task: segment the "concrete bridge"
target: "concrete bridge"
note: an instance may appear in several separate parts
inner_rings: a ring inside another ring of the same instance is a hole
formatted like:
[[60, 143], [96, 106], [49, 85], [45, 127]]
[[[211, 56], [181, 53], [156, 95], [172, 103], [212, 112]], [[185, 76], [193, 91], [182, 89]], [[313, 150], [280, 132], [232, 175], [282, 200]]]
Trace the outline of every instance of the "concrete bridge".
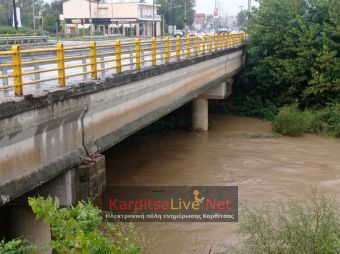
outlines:
[[[59, 196], [62, 205], [73, 204], [84, 197], [94, 197], [101, 192], [101, 188], [105, 183], [105, 160], [99, 154], [132, 134], [192, 100], [192, 123], [195, 130], [208, 131], [208, 99], [223, 99], [230, 95], [232, 87], [232, 77], [239, 72], [245, 61], [243, 46], [240, 42], [235, 45], [204, 54], [199, 54], [186, 59], [110, 76], [104, 79], [84, 82], [80, 84], [46, 92], [42, 94], [29, 95], [0, 103], [0, 205], [22, 203], [26, 196], [37, 194]], [[81, 181], [85, 173], [86, 182]], [[26, 229], [32, 226], [26, 222]], [[16, 216], [15, 221], [21, 220]]]

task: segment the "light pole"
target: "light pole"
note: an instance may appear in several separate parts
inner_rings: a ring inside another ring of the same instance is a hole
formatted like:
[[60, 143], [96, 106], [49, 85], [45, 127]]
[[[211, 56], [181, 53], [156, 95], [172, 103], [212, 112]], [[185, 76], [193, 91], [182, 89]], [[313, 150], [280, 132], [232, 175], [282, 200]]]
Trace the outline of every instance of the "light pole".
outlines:
[[35, 0], [33, 0], [33, 5], [32, 3], [33, 11], [33, 30], [35, 31], [36, 30], [35, 17]]
[[162, 26], [163, 24], [162, 32], [164, 37], [165, 33], [165, 15], [169, 10], [174, 9], [181, 7], [182, 6], [174, 6], [170, 7], [164, 11], [163, 15], [162, 16], [163, 23]]
[[187, 35], [187, 4], [186, 0], [185, 1], [185, 21], [184, 19], [185, 23], [184, 28], [185, 32], [185, 35]]
[[155, 34], [155, 0], [153, 0], [153, 14], [152, 29], [152, 37], [156, 37]]
[[13, 2], [13, 12], [14, 24], [17, 31], [18, 29], [18, 22], [17, 17], [16, 4], [15, 0], [11, 1]]
[[90, 30], [90, 37], [94, 36], [93, 35], [93, 31], [92, 20], [92, 11], [91, 0], [89, 0], [89, 16]]

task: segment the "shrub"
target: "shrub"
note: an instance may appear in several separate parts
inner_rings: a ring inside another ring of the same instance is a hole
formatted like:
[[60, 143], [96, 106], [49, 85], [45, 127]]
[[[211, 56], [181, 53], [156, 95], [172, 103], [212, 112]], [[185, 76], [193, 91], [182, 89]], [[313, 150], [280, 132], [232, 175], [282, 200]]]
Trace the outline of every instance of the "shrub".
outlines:
[[306, 132], [307, 132], [311, 129], [312, 115], [308, 112], [301, 112], [297, 107], [297, 105], [292, 105], [290, 106], [286, 106], [281, 109], [278, 114], [274, 119], [272, 123], [273, 131], [280, 133], [284, 135], [293, 136], [299, 136]]
[[[102, 222], [101, 211], [90, 203], [79, 202], [76, 207], [60, 208], [58, 199], [46, 198], [39, 197], [37, 198], [29, 198], [29, 204], [36, 215], [36, 219], [42, 219], [46, 224], [50, 225], [52, 238], [51, 247], [56, 253], [64, 254], [65, 253], [71, 253], [112, 254], [136, 254], [140, 253], [140, 248], [130, 240], [124, 242], [121, 240], [113, 241], [118, 238], [114, 238], [108, 237], [102, 232], [106, 225]], [[123, 235], [120, 236], [124, 239], [128, 237], [120, 232], [115, 232]], [[109, 227], [107, 231], [111, 231]]]
[[323, 195], [313, 192], [309, 201], [301, 200], [291, 200], [286, 204], [280, 202], [260, 208], [255, 208], [247, 210], [243, 219], [240, 224], [240, 231], [244, 239], [239, 249], [239, 253], [263, 254], [287, 254], [296, 253], [333, 254], [340, 253], [340, 225], [339, 214], [337, 214], [336, 206], [333, 199]]
[[22, 239], [15, 239], [8, 242], [3, 241], [5, 240], [0, 241], [0, 253], [3, 254], [26, 254], [35, 253], [36, 251], [36, 247], [30, 243], [26, 241], [20, 240]]
[[274, 119], [277, 114], [279, 110], [277, 106], [269, 101], [270, 100], [263, 100], [261, 97], [257, 96], [252, 97], [250, 96], [244, 96], [246, 97], [242, 97], [238, 98], [239, 102], [240, 102], [238, 107], [237, 109], [237, 113], [243, 116], [257, 117], [263, 119], [268, 120], [270, 121]]
[[324, 134], [329, 134], [336, 137], [340, 137], [340, 104], [335, 104], [337, 105], [332, 105], [323, 109], [313, 112], [314, 114], [313, 120], [311, 124], [311, 131], [314, 132]]
[[312, 110], [300, 111], [296, 105], [287, 106], [282, 108], [279, 113], [274, 119], [272, 124], [273, 128], [273, 131], [280, 133], [284, 135], [293, 136], [298, 136], [304, 133], [308, 132], [312, 133], [327, 134], [336, 137], [340, 137], [340, 104], [336, 104], [317, 110]]

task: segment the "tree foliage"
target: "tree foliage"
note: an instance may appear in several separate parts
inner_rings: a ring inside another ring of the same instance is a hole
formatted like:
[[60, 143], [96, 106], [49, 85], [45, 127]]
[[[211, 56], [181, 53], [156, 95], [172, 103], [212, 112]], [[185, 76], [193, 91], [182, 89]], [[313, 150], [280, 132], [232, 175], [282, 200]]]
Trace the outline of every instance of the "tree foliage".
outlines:
[[322, 106], [328, 103], [340, 100], [340, 62], [339, 58], [340, 26], [340, 1], [336, 0], [261, 0], [259, 8], [252, 11], [247, 22], [247, 31], [250, 37], [248, 48], [250, 56], [248, 67], [242, 77], [241, 92], [248, 96], [259, 96], [264, 100], [268, 99], [280, 106], [298, 101], [302, 107]]
[[[196, 0], [158, 0], [157, 2], [160, 6], [159, 11], [158, 9], [158, 14], [163, 15], [165, 12], [165, 20], [166, 26], [171, 25], [172, 25], [172, 18], [173, 12], [174, 10], [175, 24], [178, 29], [184, 29], [185, 23], [185, 3], [186, 1], [187, 15], [187, 25], [190, 26], [193, 24], [194, 15], [195, 11], [194, 8], [196, 4]], [[179, 8], [171, 9], [173, 6], [180, 6]]]
[[[43, 28], [41, 22], [43, 19], [44, 25], [44, 30], [53, 33], [56, 31], [56, 22], [60, 27], [59, 20], [59, 16], [62, 12], [62, 1], [58, 0], [54, 0], [50, 3], [47, 3], [43, 0], [18, 0], [16, 6], [20, 8], [22, 24], [24, 28], [34, 29], [33, 12], [33, 3], [34, 5], [34, 14], [35, 18], [36, 30]], [[0, 0], [0, 25], [7, 26], [12, 26], [12, 21], [13, 11], [12, 0]]]

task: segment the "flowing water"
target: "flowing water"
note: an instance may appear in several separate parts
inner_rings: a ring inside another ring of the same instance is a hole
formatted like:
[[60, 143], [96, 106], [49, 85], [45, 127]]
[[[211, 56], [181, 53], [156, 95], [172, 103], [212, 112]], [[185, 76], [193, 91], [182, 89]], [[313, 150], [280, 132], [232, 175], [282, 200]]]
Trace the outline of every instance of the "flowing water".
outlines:
[[[246, 206], [250, 207], [260, 205], [272, 200], [294, 197], [302, 198], [313, 188], [335, 195], [338, 201], [340, 197], [340, 140], [314, 135], [306, 135], [300, 138], [280, 137], [272, 134], [270, 123], [255, 119], [247, 118], [223, 116], [210, 116], [212, 127], [207, 133], [201, 132], [194, 132], [176, 131], [169, 133], [135, 136], [123, 142], [107, 152], [107, 181], [109, 185], [122, 186], [142, 186], [147, 185], [162, 186], [201, 185], [218, 186], [235, 185], [239, 186], [239, 206], [241, 211]], [[213, 248], [213, 253], [218, 252], [222, 246], [236, 244], [239, 240], [236, 223], [139, 223], [136, 227], [145, 233], [146, 238], [153, 239], [146, 253], [209, 253], [209, 249]]]

